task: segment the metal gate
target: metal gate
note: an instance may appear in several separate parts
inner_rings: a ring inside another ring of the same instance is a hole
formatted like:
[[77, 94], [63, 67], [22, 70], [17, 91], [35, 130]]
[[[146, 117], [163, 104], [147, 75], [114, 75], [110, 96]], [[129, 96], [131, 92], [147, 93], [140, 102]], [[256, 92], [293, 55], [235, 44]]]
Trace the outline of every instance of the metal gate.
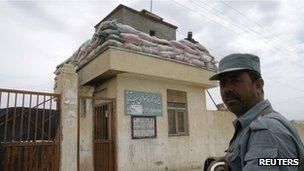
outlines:
[[60, 138], [60, 110], [59, 105], [60, 95], [58, 94], [38, 92], [14, 90], [8, 89], [0, 89], [0, 163], [0, 170], [12, 170], [16, 171], [21, 170], [30, 171], [39, 170], [54, 171], [59, 170], [59, 153], [60, 147], [59, 142]]
[[110, 98], [92, 97], [84, 96], [80, 96], [80, 101], [82, 100], [89, 99], [93, 100], [93, 147], [94, 169], [96, 171], [112, 171], [116, 170], [115, 167], [115, 123], [114, 104], [115, 100]]

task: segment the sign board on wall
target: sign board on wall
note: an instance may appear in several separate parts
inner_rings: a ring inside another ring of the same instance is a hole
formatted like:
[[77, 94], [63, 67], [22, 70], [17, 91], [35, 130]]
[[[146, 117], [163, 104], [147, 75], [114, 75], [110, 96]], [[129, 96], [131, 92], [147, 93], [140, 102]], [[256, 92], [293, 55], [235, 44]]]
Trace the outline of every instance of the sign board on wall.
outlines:
[[126, 115], [130, 115], [149, 116], [162, 116], [162, 108], [163, 110], [162, 103], [162, 95], [159, 93], [152, 93], [137, 91], [129, 90], [125, 90], [124, 93], [124, 97], [125, 113]]
[[132, 129], [132, 137], [133, 139], [148, 138], [156, 138], [156, 117], [154, 116], [133, 116], [131, 117]]

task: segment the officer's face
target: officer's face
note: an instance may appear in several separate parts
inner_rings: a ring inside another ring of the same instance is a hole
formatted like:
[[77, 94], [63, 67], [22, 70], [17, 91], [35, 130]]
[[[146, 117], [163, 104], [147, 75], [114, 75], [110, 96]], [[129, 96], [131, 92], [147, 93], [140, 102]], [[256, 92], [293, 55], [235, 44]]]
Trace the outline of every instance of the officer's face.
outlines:
[[236, 72], [231, 72], [224, 75], [220, 78], [220, 88], [222, 99], [225, 104], [229, 110], [235, 114], [238, 117], [242, 116], [245, 113], [257, 103], [258, 103], [260, 99], [259, 100], [258, 92], [260, 91], [255, 82], [252, 82], [252, 81], [248, 73], [244, 71], [234, 71]]

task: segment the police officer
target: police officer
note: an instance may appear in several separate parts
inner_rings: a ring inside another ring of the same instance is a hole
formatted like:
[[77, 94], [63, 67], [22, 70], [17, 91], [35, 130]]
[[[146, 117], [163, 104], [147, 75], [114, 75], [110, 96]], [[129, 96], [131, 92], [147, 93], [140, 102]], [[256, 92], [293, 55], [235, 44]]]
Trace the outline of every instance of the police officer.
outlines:
[[[303, 163], [298, 166], [291, 165], [297, 165], [296, 161], [288, 163], [277, 160], [272, 160], [265, 164], [260, 158], [295, 158], [304, 160], [304, 146], [296, 130], [287, 119], [277, 112], [273, 110], [269, 101], [264, 99], [264, 89], [263, 91], [264, 82], [261, 76], [259, 57], [249, 54], [232, 54], [223, 58], [219, 64], [219, 72], [211, 77], [210, 80], [219, 80], [221, 97], [223, 101], [229, 110], [236, 115], [237, 119], [233, 123], [235, 130], [234, 134], [230, 142], [225, 158], [229, 169], [233, 171], [257, 171], [262, 170], [281, 171], [293, 171], [304, 170]], [[266, 165], [276, 165], [274, 166], [264, 166]]]
[[192, 31], [189, 31], [187, 35], [187, 38], [184, 39], [187, 40], [195, 44], [198, 43], [198, 42], [193, 39], [193, 35]]

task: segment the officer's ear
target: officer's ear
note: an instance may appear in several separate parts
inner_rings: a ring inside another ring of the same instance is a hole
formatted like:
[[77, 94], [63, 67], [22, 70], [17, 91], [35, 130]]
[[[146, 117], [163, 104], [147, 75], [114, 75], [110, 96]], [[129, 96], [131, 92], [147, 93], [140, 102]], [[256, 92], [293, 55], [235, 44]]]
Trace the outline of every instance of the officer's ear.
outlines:
[[256, 85], [257, 90], [263, 94], [264, 94], [263, 90], [264, 82], [262, 78], [258, 78], [255, 82], [255, 87]]

